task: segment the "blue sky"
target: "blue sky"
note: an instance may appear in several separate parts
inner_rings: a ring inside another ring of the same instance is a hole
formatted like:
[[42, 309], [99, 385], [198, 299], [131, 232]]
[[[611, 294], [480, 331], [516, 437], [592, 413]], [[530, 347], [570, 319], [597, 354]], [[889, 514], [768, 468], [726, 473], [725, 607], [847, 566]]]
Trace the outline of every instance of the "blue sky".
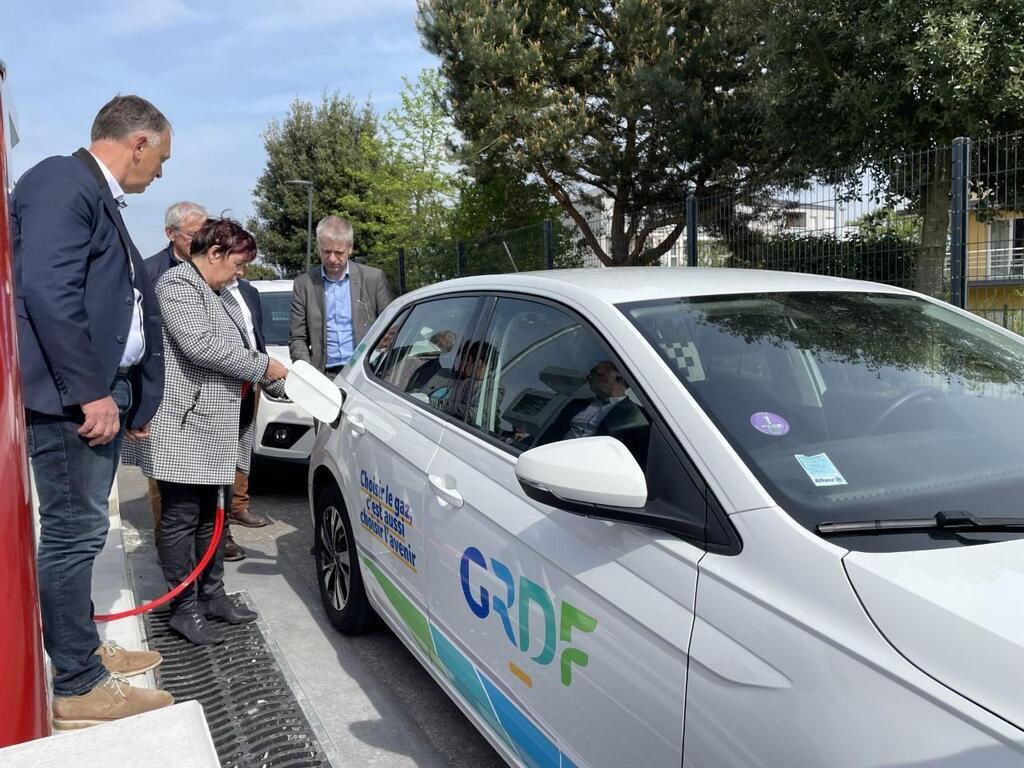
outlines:
[[0, 59], [4, 59], [23, 142], [12, 152], [12, 174], [15, 179], [39, 160], [87, 145], [90, 126], [97, 109], [116, 93], [136, 93], [154, 102], [174, 124], [172, 158], [144, 195], [130, 195], [124, 218], [144, 257], [165, 246], [162, 215], [168, 204], [183, 199], [197, 200], [216, 214], [225, 209], [242, 221], [252, 213], [251, 192], [266, 160], [260, 134], [273, 118], [283, 119], [295, 97], [316, 102], [325, 89], [351, 95], [359, 102], [370, 100], [380, 115], [397, 105], [403, 76], [414, 78], [422, 68], [436, 65], [436, 59], [422, 48], [415, 24], [415, 0], [140, 0], [136, 2], [45, 0], [3, 0], [0, 15]]

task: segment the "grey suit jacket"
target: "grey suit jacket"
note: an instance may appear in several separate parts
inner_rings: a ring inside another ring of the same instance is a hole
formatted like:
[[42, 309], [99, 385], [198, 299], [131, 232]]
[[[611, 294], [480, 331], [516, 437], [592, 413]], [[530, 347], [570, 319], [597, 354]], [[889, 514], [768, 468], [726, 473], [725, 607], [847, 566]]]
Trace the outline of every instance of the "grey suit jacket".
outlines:
[[[305, 360], [322, 372], [326, 366], [325, 289], [321, 266], [317, 266], [299, 277], [293, 283], [291, 302], [289, 349], [291, 360]], [[355, 344], [359, 343], [378, 316], [393, 299], [384, 273], [378, 269], [350, 261], [348, 265], [353, 319], [353, 335]]]
[[158, 282], [157, 290], [163, 322], [163, 334], [166, 360], [164, 398], [150, 426], [150, 436], [126, 448], [126, 458], [134, 458], [146, 476], [163, 481], [192, 484], [229, 485], [234, 482], [236, 467], [248, 472], [253, 434], [251, 422], [239, 433], [242, 381], [264, 386], [273, 393], [283, 395], [283, 382], [270, 382], [263, 379], [269, 359], [266, 354], [246, 347], [242, 339], [244, 319], [234, 300], [230, 304], [214, 293], [191, 265], [183, 264], [169, 269]]

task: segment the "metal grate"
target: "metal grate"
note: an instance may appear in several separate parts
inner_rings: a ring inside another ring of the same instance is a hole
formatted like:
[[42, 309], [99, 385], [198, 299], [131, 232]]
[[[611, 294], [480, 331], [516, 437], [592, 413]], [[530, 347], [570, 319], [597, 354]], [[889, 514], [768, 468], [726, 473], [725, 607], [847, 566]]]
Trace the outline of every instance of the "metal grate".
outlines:
[[[217, 646], [193, 646], [168, 627], [169, 611], [162, 610], [147, 614], [145, 618], [150, 648], [161, 653], [165, 660], [156, 671], [158, 685], [173, 694], [176, 701], [197, 700], [202, 704], [211, 735], [223, 768], [330, 768], [330, 764], [256, 623], [237, 626], [220, 624], [225, 630], [225, 642]], [[231, 597], [242, 603], [238, 596]]]

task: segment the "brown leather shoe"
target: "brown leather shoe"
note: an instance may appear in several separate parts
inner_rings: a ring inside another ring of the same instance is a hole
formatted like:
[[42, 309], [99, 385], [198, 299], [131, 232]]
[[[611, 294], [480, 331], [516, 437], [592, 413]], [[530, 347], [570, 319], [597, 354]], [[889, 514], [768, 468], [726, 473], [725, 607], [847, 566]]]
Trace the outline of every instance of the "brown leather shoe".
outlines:
[[[128, 677], [140, 675], [162, 664], [162, 655], [155, 651], [131, 651], [124, 648], [114, 641], [105, 641], [94, 653], [101, 658], [101, 662], [108, 672]], [[53, 671], [55, 676], [59, 673], [55, 667]]]
[[113, 641], [106, 641], [94, 652], [100, 656], [104, 667], [110, 672], [128, 677], [144, 673], [162, 664], [162, 655], [155, 651], [131, 651], [124, 648]]
[[223, 545], [223, 559], [226, 561], [237, 561], [244, 560], [247, 555], [245, 549], [239, 545], [231, 538], [225, 538]]
[[231, 510], [229, 513], [229, 519], [232, 524], [238, 524], [245, 527], [256, 528], [263, 527], [271, 523], [268, 518], [253, 512], [250, 508], [239, 511]]
[[165, 707], [174, 703], [173, 695], [163, 690], [132, 687], [123, 676], [112, 674], [89, 692], [78, 696], [54, 696], [52, 708], [54, 729], [67, 730], [89, 727]]

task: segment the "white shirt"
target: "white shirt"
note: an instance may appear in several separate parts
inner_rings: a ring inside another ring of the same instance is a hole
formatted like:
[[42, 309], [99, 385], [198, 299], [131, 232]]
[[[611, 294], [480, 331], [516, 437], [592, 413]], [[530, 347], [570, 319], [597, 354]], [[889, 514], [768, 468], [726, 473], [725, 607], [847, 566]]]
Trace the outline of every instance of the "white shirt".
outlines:
[[241, 293], [237, 279], [229, 283], [226, 287], [238, 305], [244, 318], [246, 331], [251, 349], [256, 350], [257, 346], [252, 317], [250, 310], [247, 303]]
[[[135, 299], [132, 319], [127, 339], [119, 366], [131, 366], [140, 362], [145, 352], [145, 341], [142, 306], [143, 296], [135, 285], [135, 274], [134, 265], [129, 253], [129, 268]], [[93, 155], [107, 182], [112, 195], [120, 208], [126, 207], [124, 191], [105, 164], [97, 157]]]
[[596, 399], [589, 404], [575, 416], [571, 419], [569, 432], [565, 438], [575, 438], [595, 436], [601, 424], [610, 411], [623, 400], [625, 396], [617, 396], [602, 401]]

